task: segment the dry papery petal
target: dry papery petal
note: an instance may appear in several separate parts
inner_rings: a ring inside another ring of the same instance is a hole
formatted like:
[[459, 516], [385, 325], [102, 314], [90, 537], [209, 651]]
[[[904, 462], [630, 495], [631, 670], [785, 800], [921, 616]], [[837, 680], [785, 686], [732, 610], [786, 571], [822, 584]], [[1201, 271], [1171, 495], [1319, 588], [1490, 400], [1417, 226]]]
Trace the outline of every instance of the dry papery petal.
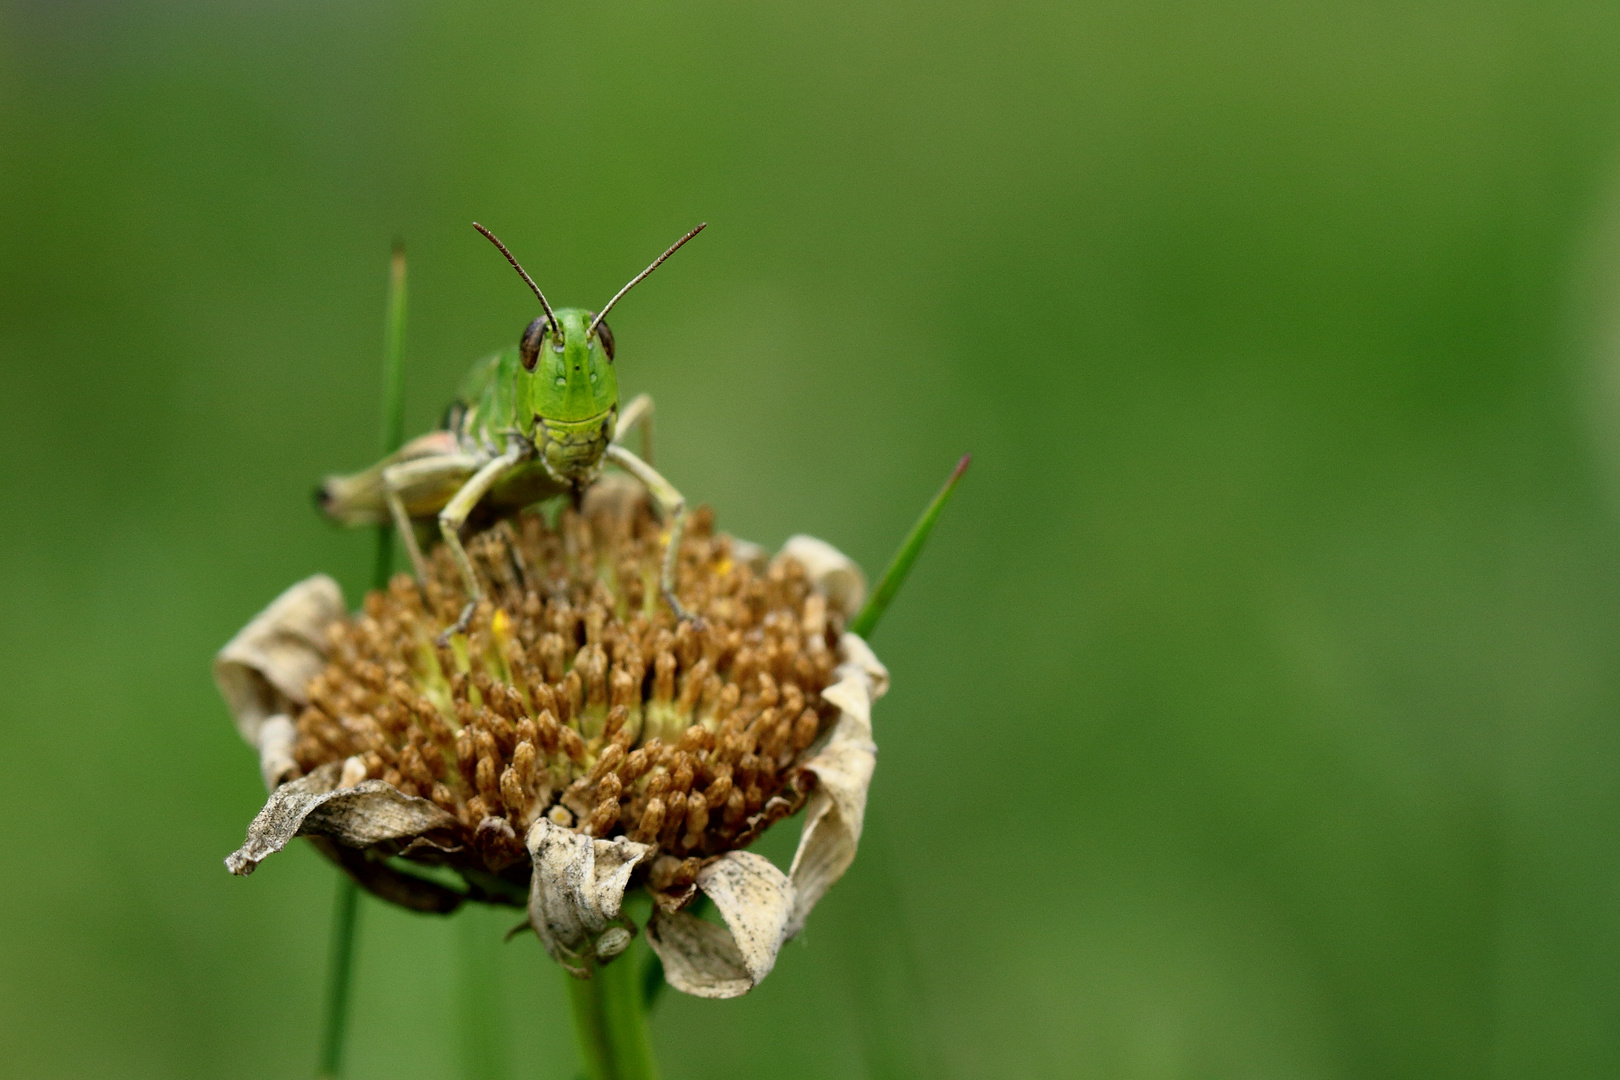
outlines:
[[856, 563], [826, 541], [803, 534], [796, 534], [787, 540], [777, 558], [794, 560], [804, 567], [818, 593], [826, 597], [828, 602], [847, 617], [853, 617], [864, 602], [867, 588], [864, 575]]
[[870, 717], [871, 704], [888, 691], [889, 673], [859, 636], [846, 632], [841, 639], [839, 681], [823, 692], [823, 698], [838, 706], [841, 712], [825, 744], [802, 766], [817, 776], [818, 783], [810, 798], [800, 840], [789, 874], [794, 887], [794, 908], [786, 931], [789, 938], [801, 930], [812, 908], [847, 869], [855, 857], [863, 825], [865, 806], [877, 755]]
[[233, 715], [242, 738], [260, 752], [262, 775], [270, 790], [299, 771], [292, 755], [295, 732], [292, 716], [303, 703], [306, 684], [326, 666], [325, 639], [328, 628], [346, 616], [341, 591], [333, 578], [317, 574], [287, 589], [222, 648], [214, 660], [214, 680]]
[[416, 838], [456, 824], [452, 817], [429, 801], [407, 796], [383, 781], [363, 781], [350, 787], [339, 787], [342, 769], [341, 763], [330, 763], [299, 779], [282, 784], [250, 825], [245, 844], [226, 859], [227, 868], [235, 875], [249, 875], [263, 859], [285, 847], [295, 837], [305, 835], [323, 836], [349, 848], [364, 848], [390, 841]]
[[724, 928], [684, 912], [655, 908], [647, 939], [664, 964], [666, 979], [677, 989], [699, 997], [730, 998], [748, 992], [770, 972], [781, 945], [801, 930], [812, 908], [854, 861], [876, 754], [870, 722], [870, 704], [888, 690], [888, 673], [861, 638], [846, 633], [840, 641], [840, 681], [822, 693], [840, 708], [840, 715], [825, 743], [801, 766], [818, 776], [790, 873], [785, 876], [762, 857], [746, 852], [730, 852], [698, 873], [695, 886], [709, 895], [725, 924]]
[[736, 998], [753, 988], [770, 972], [786, 935], [787, 923], [793, 907], [791, 883], [773, 863], [755, 853], [731, 851], [697, 873], [696, 886], [711, 897], [725, 925], [721, 927], [684, 911], [669, 912], [656, 907], [648, 928], [648, 941], [663, 963], [666, 980], [677, 989], [696, 996], [711, 998]]
[[551, 957], [575, 974], [585, 974], [588, 969], [587, 952], [620, 916], [623, 896], [635, 867], [653, 853], [652, 848], [620, 836], [610, 842], [592, 838], [541, 818], [529, 831], [526, 845], [536, 872], [532, 876], [529, 909], [530, 923]]

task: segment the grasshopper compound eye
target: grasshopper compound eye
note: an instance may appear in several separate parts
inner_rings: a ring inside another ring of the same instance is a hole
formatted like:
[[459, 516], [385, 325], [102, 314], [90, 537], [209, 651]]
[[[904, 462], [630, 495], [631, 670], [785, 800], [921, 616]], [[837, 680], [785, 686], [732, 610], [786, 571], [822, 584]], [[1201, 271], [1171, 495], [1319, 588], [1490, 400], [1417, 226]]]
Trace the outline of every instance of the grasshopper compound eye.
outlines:
[[613, 363], [615, 356], [615, 341], [609, 326], [599, 318], [595, 323], [597, 334], [609, 362]]
[[531, 322], [520, 339], [520, 354], [523, 367], [530, 372], [534, 371], [538, 362], [539, 352], [545, 336], [551, 325], [548, 316], [539, 316]]

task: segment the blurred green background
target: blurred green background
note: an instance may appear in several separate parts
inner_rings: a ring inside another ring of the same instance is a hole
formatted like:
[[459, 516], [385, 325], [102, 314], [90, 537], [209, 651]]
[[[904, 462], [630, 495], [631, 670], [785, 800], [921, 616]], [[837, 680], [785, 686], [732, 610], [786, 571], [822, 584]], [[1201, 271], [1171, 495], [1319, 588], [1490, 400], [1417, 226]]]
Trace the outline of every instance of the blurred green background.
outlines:
[[[264, 793], [208, 677], [210, 654], [284, 585], [326, 569], [357, 595], [373, 543], [318, 521], [308, 495], [320, 473], [366, 464], [376, 448], [386, 257], [396, 235], [411, 251], [407, 426], [429, 426], [470, 361], [517, 338], [534, 301], [468, 222], [493, 226], [560, 304], [596, 305], [690, 225], [712, 227], [614, 313], [622, 387], [658, 398], [661, 466], [733, 532], [773, 546], [801, 529], [838, 543], [874, 573], [961, 452], [976, 463], [875, 643], [895, 681], [876, 718], [882, 753], [862, 857], [759, 991], [735, 1003], [666, 998], [653, 1030], [668, 1077], [1508, 1078], [1620, 1075], [1620, 364], [1620, 8], [1600, 3], [819, 3], [35, 2], [0, 0], [0, 814], [0, 1066], [8, 1077], [303, 1077], [313, 1069], [333, 872], [303, 848], [239, 881], [222, 869]], [[414, 918], [365, 902], [351, 1053], [353, 1077], [571, 1077], [576, 1069], [560, 978], [531, 937], [504, 947], [484, 990], [507, 1041], [467, 1047], [458, 1013], [460, 935], [492, 941], [511, 915]]]

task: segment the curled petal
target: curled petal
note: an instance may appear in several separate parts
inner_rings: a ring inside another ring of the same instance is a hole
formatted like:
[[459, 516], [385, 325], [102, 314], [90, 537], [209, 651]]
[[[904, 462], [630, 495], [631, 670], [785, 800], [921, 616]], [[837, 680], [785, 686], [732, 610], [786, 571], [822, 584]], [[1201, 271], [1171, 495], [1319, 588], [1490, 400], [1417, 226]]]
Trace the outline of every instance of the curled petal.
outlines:
[[298, 776], [301, 770], [294, 756], [297, 731], [292, 719], [286, 714], [279, 713], [266, 718], [258, 727], [257, 744], [260, 756], [260, 770], [267, 790], [272, 791], [285, 781]]
[[231, 874], [248, 875], [263, 859], [285, 847], [296, 835], [324, 836], [346, 847], [361, 848], [388, 841], [410, 838], [455, 824], [455, 820], [441, 808], [426, 800], [405, 795], [382, 780], [369, 780], [352, 787], [339, 788], [342, 762], [333, 762], [277, 788], [249, 827], [245, 845], [224, 860]]
[[795, 936], [802, 928], [812, 908], [853, 862], [862, 830], [867, 796], [875, 765], [876, 751], [870, 716], [871, 703], [888, 690], [888, 673], [861, 638], [846, 632], [840, 642], [841, 665], [835, 670], [839, 681], [822, 692], [823, 699], [836, 705], [841, 712], [826, 741], [801, 767], [816, 774], [818, 782], [809, 799], [799, 844], [788, 876], [793, 889], [793, 909], [787, 925], [786, 937]]
[[697, 876], [696, 886], [710, 896], [726, 925], [722, 927], [684, 911], [668, 912], [656, 908], [648, 927], [648, 941], [663, 963], [666, 980], [679, 991], [706, 998], [733, 998], [748, 992], [769, 974], [786, 936], [787, 923], [793, 908], [793, 890], [787, 877], [768, 860], [752, 852], [732, 851], [705, 867]]
[[[870, 731], [870, 705], [887, 694], [891, 679], [886, 667], [877, 658], [863, 638], [853, 633], [844, 633], [840, 640], [840, 666], [834, 670], [838, 680], [823, 693], [824, 698], [830, 693], [836, 696], [827, 699], [844, 708], [844, 701], [838, 696], [844, 693], [841, 687], [847, 687], [851, 695], [849, 699], [850, 707]], [[867, 686], [864, 697], [856, 696], [856, 685], [863, 675]]]
[[697, 917], [686, 911], [666, 912], [656, 909], [647, 926], [647, 941], [661, 961], [665, 980], [680, 991], [696, 996], [720, 999], [740, 996], [752, 989], [754, 983], [731, 932], [726, 928]]
[[866, 580], [860, 568], [847, 556], [825, 541], [800, 533], [787, 539], [778, 557], [791, 557], [804, 566], [814, 589], [827, 597], [833, 608], [851, 618], [860, 608], [866, 596]]
[[[324, 837], [310, 836], [309, 840], [321, 853], [337, 865], [363, 888], [382, 899], [410, 910], [434, 914], [447, 914], [457, 909], [467, 897], [458, 892], [422, 878], [394, 870], [387, 863], [369, 859], [362, 850], [345, 847]], [[477, 899], [489, 900], [488, 895], [476, 895]]]
[[619, 918], [623, 895], [634, 867], [653, 853], [653, 848], [621, 836], [609, 841], [592, 838], [541, 818], [530, 828], [525, 842], [533, 864], [528, 919], [551, 957], [576, 974], [582, 973], [579, 961], [594, 939]]
[[215, 682], [231, 711], [242, 737], [261, 754], [261, 770], [270, 789], [298, 771], [290, 753], [293, 736], [291, 714], [304, 703], [303, 688], [325, 665], [325, 629], [346, 615], [341, 591], [331, 577], [318, 574], [292, 586], [270, 604], [220, 650], [214, 661]]

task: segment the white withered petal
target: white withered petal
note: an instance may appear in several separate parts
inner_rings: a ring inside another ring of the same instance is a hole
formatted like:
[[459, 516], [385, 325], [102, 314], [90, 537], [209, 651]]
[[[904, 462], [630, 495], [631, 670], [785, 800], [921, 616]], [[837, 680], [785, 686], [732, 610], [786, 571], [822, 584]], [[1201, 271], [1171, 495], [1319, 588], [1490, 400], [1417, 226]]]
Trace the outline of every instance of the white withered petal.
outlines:
[[697, 887], [709, 896], [725, 923], [724, 929], [681, 910], [669, 914], [656, 908], [648, 927], [648, 941], [664, 965], [666, 980], [678, 990], [704, 998], [733, 998], [749, 991], [769, 973], [787, 936], [787, 922], [793, 908], [793, 889], [786, 875], [766, 859], [754, 853], [732, 851], [705, 867], [696, 878]]
[[794, 560], [801, 564], [818, 592], [825, 596], [833, 607], [852, 619], [865, 600], [867, 586], [864, 575], [856, 563], [826, 541], [803, 534], [796, 534], [787, 540], [777, 558]]
[[244, 740], [259, 752], [263, 777], [269, 790], [299, 772], [292, 751], [296, 735], [292, 715], [306, 701], [305, 686], [326, 664], [326, 630], [346, 616], [341, 591], [335, 581], [326, 575], [315, 575], [287, 589], [222, 648], [214, 660], [214, 678]]
[[801, 930], [812, 908], [854, 861], [861, 833], [868, 793], [878, 751], [872, 734], [870, 707], [888, 688], [888, 672], [860, 637], [846, 632], [839, 643], [842, 663], [836, 672], [840, 681], [823, 692], [823, 698], [838, 706], [841, 712], [825, 745], [802, 766], [817, 775], [818, 783], [809, 800], [800, 840], [789, 874], [794, 890], [794, 907], [787, 931], [789, 938]]
[[529, 904], [529, 922], [551, 957], [571, 971], [583, 972], [581, 959], [594, 940], [619, 919], [624, 894], [635, 867], [653, 853], [653, 848], [621, 836], [610, 841], [595, 839], [542, 818], [531, 827], [525, 843], [534, 867]]
[[455, 819], [429, 801], [405, 795], [383, 781], [365, 781], [351, 787], [340, 787], [342, 763], [332, 762], [299, 779], [280, 785], [249, 827], [247, 839], [242, 848], [226, 858], [226, 866], [235, 875], [249, 875], [261, 860], [280, 850], [295, 837], [305, 835], [327, 837], [349, 848], [361, 848], [395, 840], [410, 839], [455, 825]]

